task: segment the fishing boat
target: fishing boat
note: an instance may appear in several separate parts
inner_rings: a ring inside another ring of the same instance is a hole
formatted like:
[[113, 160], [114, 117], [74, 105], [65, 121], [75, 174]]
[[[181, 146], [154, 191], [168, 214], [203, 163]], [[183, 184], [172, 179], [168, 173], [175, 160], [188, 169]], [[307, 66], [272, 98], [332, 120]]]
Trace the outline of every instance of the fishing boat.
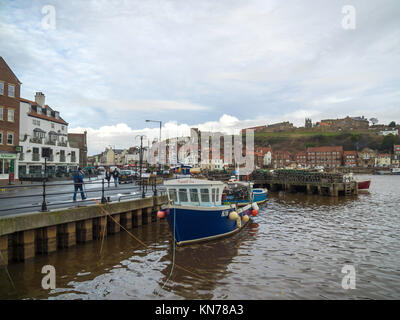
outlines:
[[236, 203], [240, 206], [246, 205], [246, 204], [254, 202], [258, 204], [264, 203], [267, 199], [267, 189], [263, 188], [253, 188], [253, 183], [241, 181], [230, 182], [227, 183], [227, 187], [224, 189], [222, 201], [223, 204], [227, 204]]
[[223, 182], [189, 178], [166, 180], [163, 185], [166, 187], [169, 201], [169, 205], [163, 205], [161, 210], [156, 214], [161, 218], [166, 216], [170, 229], [173, 234], [177, 245], [182, 245], [211, 240], [231, 235], [243, 229], [250, 219], [250, 215], [256, 216], [259, 210], [257, 203], [250, 203], [240, 208], [233, 204], [226, 205], [222, 204], [222, 196], [225, 185]]

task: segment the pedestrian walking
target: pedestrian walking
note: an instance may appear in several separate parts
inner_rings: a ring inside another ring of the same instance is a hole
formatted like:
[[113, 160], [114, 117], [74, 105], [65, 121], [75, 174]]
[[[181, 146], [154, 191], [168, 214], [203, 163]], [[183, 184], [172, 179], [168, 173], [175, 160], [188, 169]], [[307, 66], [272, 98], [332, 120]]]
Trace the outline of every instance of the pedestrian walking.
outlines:
[[110, 187], [110, 181], [112, 174], [110, 170], [110, 168], [107, 168], [106, 170], [105, 177], [108, 183], [108, 187]]
[[112, 174], [113, 175], [115, 187], [119, 186], [118, 185], [118, 181], [119, 175], [120, 175], [118, 170], [116, 169], [118, 168], [115, 168]]
[[78, 190], [80, 190], [82, 200], [85, 200], [86, 198], [86, 197], [83, 190], [83, 173], [81, 168], [79, 166], [78, 170], [73, 177], [74, 183], [74, 190], [73, 201], [76, 201], [76, 198]]

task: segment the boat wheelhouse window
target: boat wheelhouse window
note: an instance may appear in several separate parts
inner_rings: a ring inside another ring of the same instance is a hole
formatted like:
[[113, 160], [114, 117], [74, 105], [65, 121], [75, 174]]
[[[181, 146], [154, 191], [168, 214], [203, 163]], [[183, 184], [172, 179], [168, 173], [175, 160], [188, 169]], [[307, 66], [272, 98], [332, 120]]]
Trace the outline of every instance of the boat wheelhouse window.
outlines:
[[201, 202], [210, 202], [209, 191], [209, 189], [200, 189], [201, 197]]
[[187, 189], [179, 189], [179, 201], [182, 202], [188, 202]]
[[216, 202], [219, 202], [219, 188], [216, 188]]
[[198, 190], [196, 189], [190, 189], [190, 201], [193, 202], [199, 202]]
[[169, 199], [174, 201], [175, 203], [177, 200], [177, 194], [176, 189], [170, 189], [168, 190], [169, 194]]
[[212, 201], [214, 204], [216, 200], [216, 196], [215, 198], [216, 194], [216, 189], [214, 188], [212, 188]]

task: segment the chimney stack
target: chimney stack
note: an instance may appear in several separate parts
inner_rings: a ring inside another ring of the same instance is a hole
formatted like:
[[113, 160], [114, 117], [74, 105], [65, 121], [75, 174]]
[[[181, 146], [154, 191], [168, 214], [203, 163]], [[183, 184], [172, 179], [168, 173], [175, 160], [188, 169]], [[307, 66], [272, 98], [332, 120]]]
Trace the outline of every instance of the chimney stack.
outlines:
[[45, 103], [45, 95], [41, 92], [36, 92], [35, 99], [35, 101], [39, 106], [44, 107]]

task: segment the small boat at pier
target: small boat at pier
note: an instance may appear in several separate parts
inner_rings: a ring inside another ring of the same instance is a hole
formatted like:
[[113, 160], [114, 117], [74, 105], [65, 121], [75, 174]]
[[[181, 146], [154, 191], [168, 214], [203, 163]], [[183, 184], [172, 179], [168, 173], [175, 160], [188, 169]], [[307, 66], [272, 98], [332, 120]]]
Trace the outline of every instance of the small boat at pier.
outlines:
[[359, 190], [365, 190], [369, 189], [371, 181], [372, 180], [366, 180], [362, 181], [357, 181], [358, 189]]
[[157, 213], [160, 217], [166, 216], [170, 229], [174, 236], [177, 245], [182, 245], [205, 241], [212, 240], [227, 236], [242, 230], [249, 220], [251, 215], [256, 216], [259, 210], [257, 203], [249, 203], [240, 208], [236, 205], [232, 204], [226, 205], [222, 203], [222, 196], [225, 185], [223, 182], [189, 178], [167, 180], [163, 183], [167, 190], [169, 205], [162, 205], [162, 210]]

